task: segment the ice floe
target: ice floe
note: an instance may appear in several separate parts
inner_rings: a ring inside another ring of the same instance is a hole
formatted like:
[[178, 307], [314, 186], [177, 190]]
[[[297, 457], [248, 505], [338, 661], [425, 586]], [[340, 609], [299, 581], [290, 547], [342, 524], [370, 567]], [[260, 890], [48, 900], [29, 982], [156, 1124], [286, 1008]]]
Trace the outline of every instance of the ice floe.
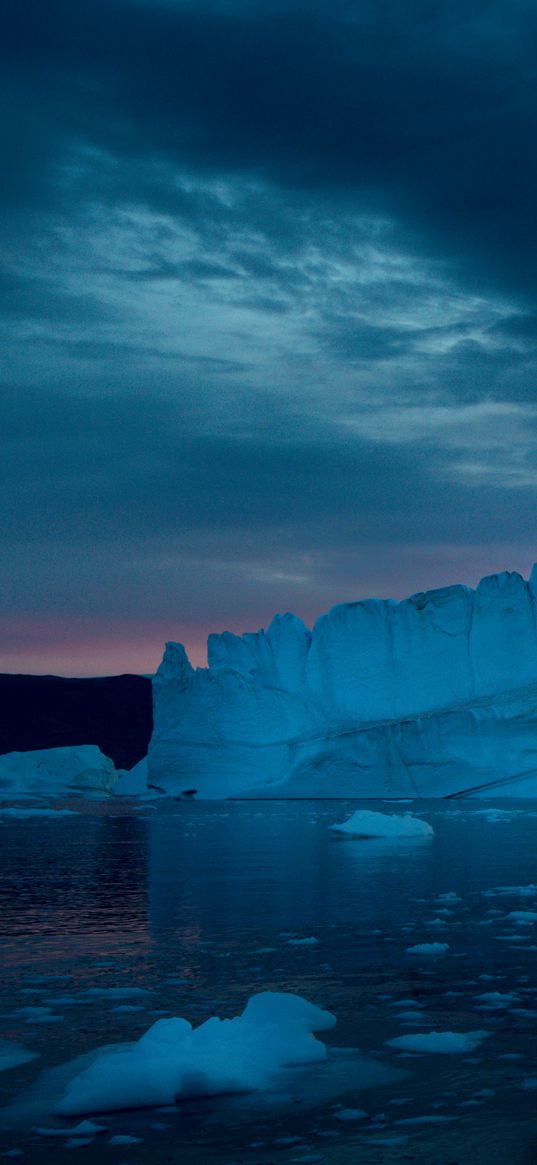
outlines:
[[264, 992], [251, 998], [241, 1016], [228, 1021], [213, 1017], [195, 1029], [183, 1018], [160, 1019], [128, 1050], [108, 1052], [96, 1058], [90, 1067], [72, 1080], [56, 1108], [59, 1115], [73, 1115], [122, 1109], [168, 1105], [189, 1097], [252, 1091], [267, 1088], [284, 1067], [310, 1064], [326, 1059], [326, 1047], [312, 1033], [333, 1028], [336, 1021], [333, 1015], [293, 994]]
[[330, 827], [334, 832], [344, 834], [358, 839], [377, 838], [419, 838], [432, 837], [434, 832], [431, 826], [426, 822], [407, 813], [403, 815], [385, 814], [369, 810], [357, 810], [352, 816], [343, 823], [335, 824]]
[[408, 1034], [385, 1041], [386, 1045], [410, 1052], [421, 1053], [450, 1054], [458, 1054], [473, 1051], [491, 1034], [483, 1029], [464, 1033], [457, 1033], [450, 1031]]

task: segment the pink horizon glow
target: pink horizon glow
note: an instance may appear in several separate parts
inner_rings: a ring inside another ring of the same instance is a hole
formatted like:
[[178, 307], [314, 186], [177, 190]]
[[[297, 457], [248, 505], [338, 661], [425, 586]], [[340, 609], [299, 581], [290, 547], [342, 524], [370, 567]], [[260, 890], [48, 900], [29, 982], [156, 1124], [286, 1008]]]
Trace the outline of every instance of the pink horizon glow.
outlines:
[[150, 675], [156, 671], [162, 658], [165, 641], [174, 639], [184, 643], [193, 666], [206, 666], [206, 637], [196, 629], [177, 629], [169, 625], [158, 625], [149, 628], [135, 622], [126, 624], [101, 621], [90, 627], [72, 618], [65, 621], [32, 617], [13, 620], [0, 620], [0, 673], [45, 675], [51, 674], [69, 677], [81, 677], [116, 675], [126, 673]]
[[[474, 587], [481, 577], [502, 569], [517, 570], [527, 579], [530, 573], [527, 550], [523, 558], [519, 547], [489, 548], [487, 556], [480, 547], [471, 555], [461, 548], [445, 547], [443, 555], [437, 551], [436, 560], [408, 562], [403, 567], [397, 588], [387, 584], [385, 564], [378, 562], [378, 575], [371, 573], [368, 582], [362, 578], [352, 594], [347, 584], [343, 594], [333, 586], [313, 590], [308, 594], [289, 596], [289, 605], [282, 605], [274, 595], [267, 610], [267, 595], [257, 611], [252, 603], [244, 615], [224, 610], [220, 615], [211, 615], [205, 624], [159, 617], [149, 622], [141, 618], [115, 619], [102, 616], [33, 614], [0, 617], [0, 672], [15, 674], [52, 674], [73, 677], [103, 676], [129, 673], [151, 675], [158, 669], [167, 640], [183, 643], [193, 667], [205, 667], [207, 663], [207, 636], [212, 632], [230, 631], [239, 634], [268, 626], [275, 612], [292, 609], [311, 627], [318, 616], [335, 604], [373, 596], [403, 598], [415, 592], [460, 582]], [[419, 578], [423, 586], [415, 586]]]

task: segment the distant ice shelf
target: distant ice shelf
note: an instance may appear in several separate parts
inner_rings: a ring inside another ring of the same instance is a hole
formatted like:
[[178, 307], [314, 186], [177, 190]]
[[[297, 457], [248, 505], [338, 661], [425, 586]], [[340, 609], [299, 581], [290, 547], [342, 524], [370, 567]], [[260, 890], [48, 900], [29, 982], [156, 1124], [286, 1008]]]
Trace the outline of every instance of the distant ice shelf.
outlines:
[[486, 576], [474, 590], [461, 584], [418, 594], [400, 602], [373, 599], [339, 605], [317, 620], [312, 632], [293, 614], [277, 615], [266, 630], [237, 636], [228, 632], [208, 637], [208, 668], [193, 669], [181, 644], [169, 643], [153, 683], [154, 729], [149, 751], [149, 782], [174, 795], [195, 790], [198, 798], [356, 797], [537, 796], [537, 568], [528, 581], [512, 571]]

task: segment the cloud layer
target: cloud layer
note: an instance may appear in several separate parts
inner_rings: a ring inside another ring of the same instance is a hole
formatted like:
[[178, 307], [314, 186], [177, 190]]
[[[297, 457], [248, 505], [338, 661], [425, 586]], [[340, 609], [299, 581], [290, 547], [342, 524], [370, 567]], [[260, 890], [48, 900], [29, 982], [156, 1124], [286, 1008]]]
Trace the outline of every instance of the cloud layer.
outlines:
[[0, 406], [4, 647], [0, 668], [23, 670], [119, 670], [124, 664], [151, 671], [165, 636], [183, 638], [199, 653], [207, 630], [263, 625], [277, 609], [292, 607], [309, 620], [333, 602], [373, 593], [397, 595], [507, 567], [527, 570], [535, 555], [537, 325], [535, 199], [535, 9], [528, 3], [408, 4], [153, 0], [19, 6], [10, 14], [0, 46], [7, 99], [3, 139], [1, 322], [3, 366]]

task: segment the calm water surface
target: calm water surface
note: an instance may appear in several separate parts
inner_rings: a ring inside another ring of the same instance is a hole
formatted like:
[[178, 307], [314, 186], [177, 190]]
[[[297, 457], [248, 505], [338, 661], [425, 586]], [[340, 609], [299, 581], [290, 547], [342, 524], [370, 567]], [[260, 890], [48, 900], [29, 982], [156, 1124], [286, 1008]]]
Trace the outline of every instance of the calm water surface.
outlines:
[[[537, 803], [438, 801], [401, 806], [369, 802], [363, 807], [399, 812], [410, 808], [433, 825], [432, 841], [357, 841], [332, 835], [328, 827], [361, 806], [359, 802], [194, 803], [162, 802], [140, 808], [129, 802], [62, 802], [78, 815], [54, 819], [6, 819], [0, 825], [2, 863], [0, 1040], [15, 1040], [41, 1057], [1, 1073], [0, 1152], [21, 1151], [35, 1165], [75, 1160], [65, 1138], [44, 1138], [31, 1130], [77, 1123], [48, 1115], [55, 1077], [43, 1073], [101, 1045], [138, 1039], [160, 1014], [184, 1016], [195, 1025], [214, 1013], [225, 1018], [240, 1013], [251, 994], [266, 989], [296, 992], [336, 1014], [337, 1027], [323, 1036], [330, 1049], [327, 1064], [286, 1097], [212, 1098], [180, 1105], [177, 1109], [105, 1115], [108, 1131], [83, 1150], [85, 1163], [214, 1165], [325, 1162], [329, 1165], [413, 1161], [444, 1165], [535, 1161], [537, 1154], [537, 920]], [[385, 1041], [410, 1032], [480, 1030], [491, 1033], [472, 1055], [408, 1055], [386, 1045]], [[383, 1065], [393, 1070], [389, 1082], [367, 1086], [356, 1050], [366, 1055], [376, 1080]], [[435, 942], [449, 944], [441, 956], [408, 954], [411, 945]], [[92, 993], [92, 989], [143, 988], [146, 994], [121, 997]], [[367, 1110], [361, 1120], [341, 1120], [344, 1108]], [[111, 1135], [140, 1137], [138, 1142], [112, 1147]], [[292, 938], [317, 938], [310, 946], [289, 945]], [[492, 991], [505, 997], [494, 1002], [477, 998]], [[529, 912], [530, 917], [508, 918], [512, 911]]]

